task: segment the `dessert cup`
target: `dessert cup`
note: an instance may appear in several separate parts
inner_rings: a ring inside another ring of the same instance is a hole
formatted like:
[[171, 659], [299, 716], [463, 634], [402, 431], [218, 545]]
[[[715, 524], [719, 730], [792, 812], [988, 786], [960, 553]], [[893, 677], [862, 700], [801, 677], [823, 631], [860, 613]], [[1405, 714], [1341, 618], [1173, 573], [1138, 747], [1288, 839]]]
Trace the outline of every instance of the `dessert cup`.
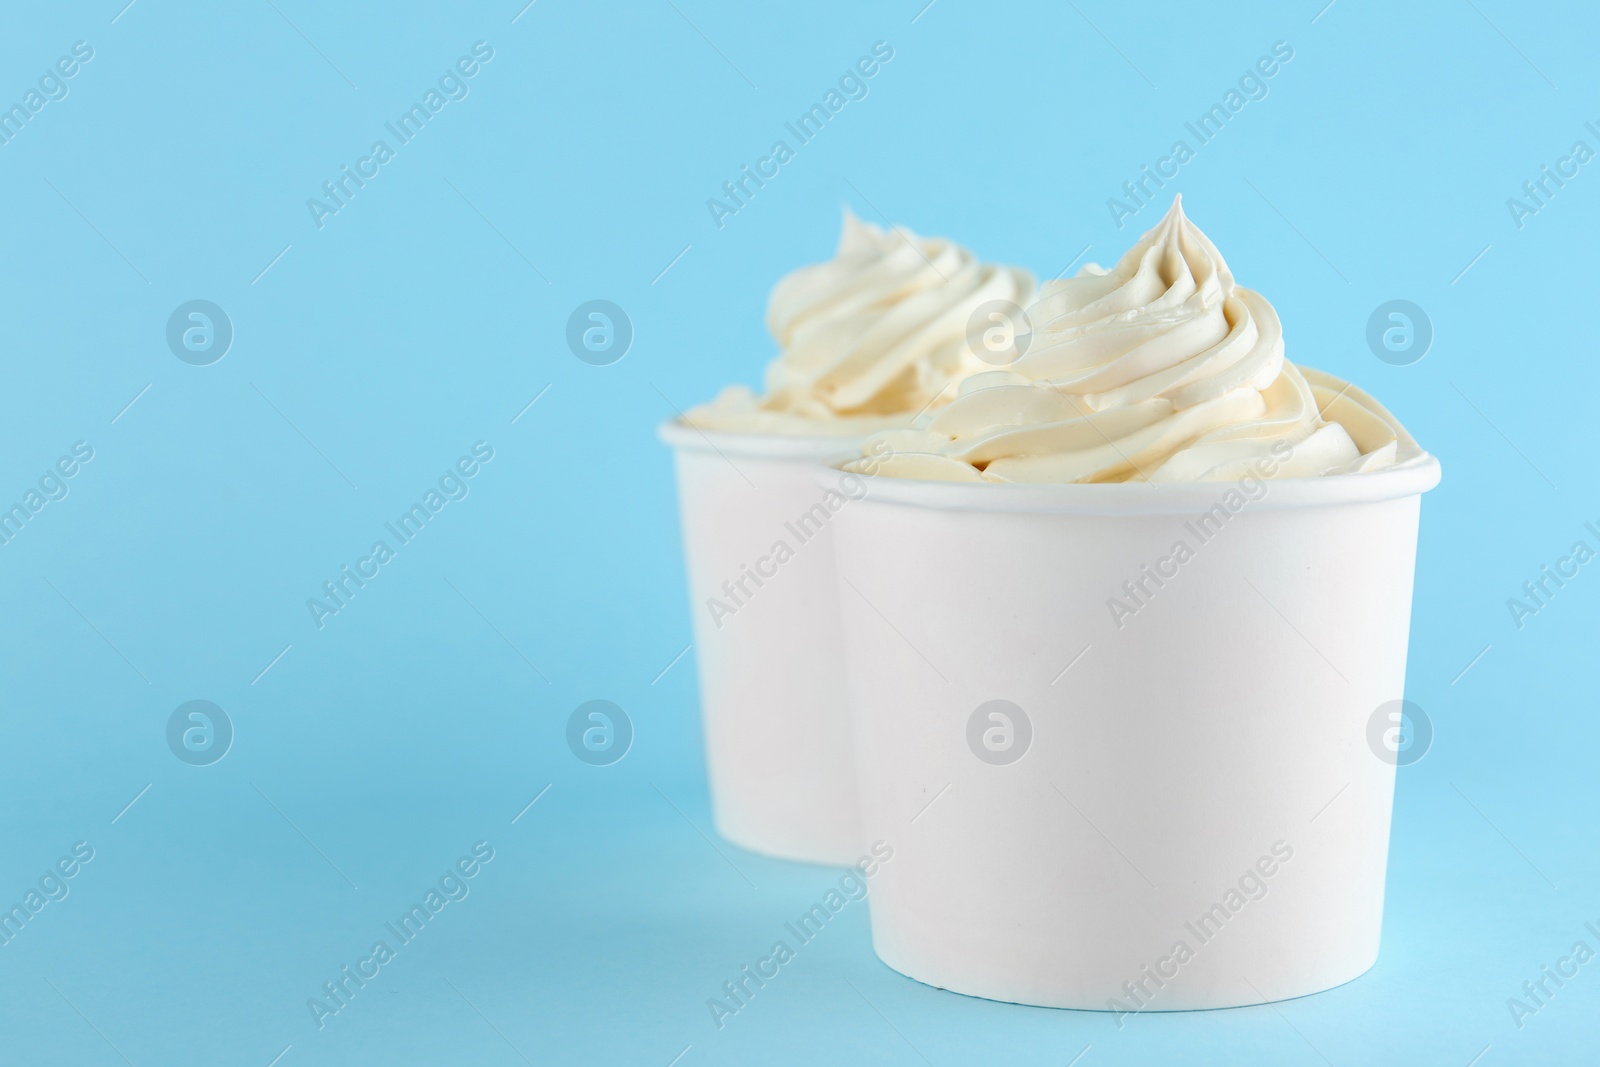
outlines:
[[[718, 833], [743, 848], [781, 858], [833, 865], [853, 864], [862, 852], [857, 794], [845, 701], [831, 527], [847, 498], [818, 486], [823, 460], [860, 450], [861, 437], [810, 437], [731, 433], [666, 422], [659, 436], [674, 449], [713, 815]], [[861, 479], [833, 471], [828, 488], [843, 480], [859, 487]]]
[[866, 497], [833, 520], [846, 672], [865, 838], [893, 846], [869, 897], [874, 949], [888, 966], [925, 983], [976, 996], [1035, 1005], [1128, 1012], [1239, 1006], [1306, 995], [1354, 979], [1373, 965], [1378, 951], [1395, 768], [1367, 742], [1374, 711], [1403, 695], [1420, 496], [1440, 480], [1439, 462], [1425, 453], [1384, 471], [1277, 480], [1149, 484], [974, 484], [873, 477]]

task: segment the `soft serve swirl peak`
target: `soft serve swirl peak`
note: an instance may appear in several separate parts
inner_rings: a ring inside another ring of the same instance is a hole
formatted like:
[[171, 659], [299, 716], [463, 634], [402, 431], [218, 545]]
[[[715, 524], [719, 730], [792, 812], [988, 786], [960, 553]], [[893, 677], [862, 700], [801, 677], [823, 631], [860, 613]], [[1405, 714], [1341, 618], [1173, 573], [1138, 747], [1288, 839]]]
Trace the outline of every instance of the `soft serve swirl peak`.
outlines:
[[715, 401], [689, 411], [686, 421], [701, 428], [740, 432], [854, 436], [893, 426], [908, 426], [917, 415], [955, 396], [955, 381], [987, 366], [976, 358], [966, 341], [967, 325], [975, 310], [991, 300], [1025, 304], [1035, 295], [1034, 279], [1027, 271], [980, 262], [970, 251], [944, 238], [924, 238], [898, 227], [886, 230], [864, 222], [846, 211], [835, 258], [796, 270], [779, 281], [768, 300], [767, 325], [782, 351], [766, 368], [766, 394], [758, 397], [745, 387], [729, 387]]
[[1007, 368], [975, 374], [960, 382], [958, 398], [911, 429], [883, 433], [894, 452], [875, 466], [882, 475], [937, 480], [1016, 482], [1218, 481], [1235, 479], [1267, 462], [1275, 478], [1376, 470], [1422, 453], [1384, 408], [1346, 383], [1287, 362], [1281, 325], [1272, 305], [1258, 293], [1237, 285], [1217, 248], [1184, 214], [1177, 198], [1168, 213], [1108, 271], [1089, 264], [1074, 278], [1047, 282], [1027, 314], [1033, 333], [1023, 355]]

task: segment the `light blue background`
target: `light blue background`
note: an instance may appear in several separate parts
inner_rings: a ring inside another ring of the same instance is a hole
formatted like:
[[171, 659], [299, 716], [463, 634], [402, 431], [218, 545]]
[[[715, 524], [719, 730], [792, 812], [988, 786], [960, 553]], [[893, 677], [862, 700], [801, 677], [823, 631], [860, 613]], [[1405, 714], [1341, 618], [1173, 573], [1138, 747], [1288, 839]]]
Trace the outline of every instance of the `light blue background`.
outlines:
[[[1600, 163], [1589, 165], [1519, 230], [1505, 202], [1600, 120], [1595, 14], [1583, 5], [1311, 3], [1213, 5], [810, 3], [774, 8], [690, 0], [403, 5], [100, 0], [11, 6], [0, 17], [0, 104], [16, 100], [79, 39], [95, 57], [0, 153], [0, 499], [10, 504], [78, 439], [96, 456], [0, 554], [0, 901], [15, 900], [77, 840], [97, 855], [0, 955], [0, 1058], [9, 1063], [304, 1064], [825, 1062], [1078, 1064], [1569, 1063], [1594, 1053], [1600, 1015], [1599, 961], [1518, 1031], [1504, 1003], [1600, 920], [1594, 640], [1599, 578], [1585, 571], [1519, 632], [1504, 603], [1600, 518], [1593, 459]], [[696, 701], [689, 635], [669, 457], [653, 436], [657, 422], [734, 380], [755, 383], [773, 348], [761, 322], [767, 290], [784, 271], [831, 255], [841, 204], [1054, 276], [1080, 253], [1111, 263], [1161, 209], [1116, 228], [1105, 203], [1279, 39], [1296, 55], [1172, 184], [1243, 283], [1267, 293], [1284, 319], [1290, 358], [1352, 379], [1383, 399], [1445, 466], [1424, 507], [1408, 689], [1438, 731], [1427, 759], [1399, 773], [1383, 954], [1372, 973], [1338, 990], [1274, 1007], [1136, 1018], [1022, 1008], [941, 993], [889, 972], [870, 953], [864, 905], [854, 905], [721, 1032], [704, 1003], [834, 880], [833, 873], [741, 853], [710, 831]], [[470, 489], [320, 631], [304, 604], [479, 439], [496, 450]], [[305, 1004], [477, 840], [497, 855], [422, 935], [319, 1032]], [[719, 231], [704, 204], [880, 39], [896, 51], [869, 89]], [[495, 59], [322, 230], [304, 205], [479, 39]], [[238, 733], [226, 759], [202, 769], [175, 760], [163, 736], [172, 709], [198, 697], [225, 707]], [[562, 739], [567, 714], [592, 697], [627, 708], [638, 736], [620, 764], [583, 766]], [[237, 331], [227, 358], [204, 368], [179, 362], [163, 341], [171, 310], [194, 297], [224, 306]], [[589, 367], [565, 347], [567, 315], [591, 297], [623, 305], [637, 337], [620, 364]], [[1389, 367], [1365, 346], [1367, 315], [1392, 297], [1424, 306], [1437, 334], [1420, 364]]]

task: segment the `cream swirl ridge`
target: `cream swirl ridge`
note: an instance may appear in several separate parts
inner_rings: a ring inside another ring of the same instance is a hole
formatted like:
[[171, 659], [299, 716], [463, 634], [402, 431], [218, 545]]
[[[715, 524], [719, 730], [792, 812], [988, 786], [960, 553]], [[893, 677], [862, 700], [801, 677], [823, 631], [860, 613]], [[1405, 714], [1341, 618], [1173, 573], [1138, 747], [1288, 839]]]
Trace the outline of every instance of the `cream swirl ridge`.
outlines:
[[[1030, 347], [1008, 369], [977, 374], [962, 381], [957, 399], [915, 429], [887, 434], [895, 454], [878, 466], [881, 474], [913, 478], [1023, 482], [1208, 481], [1235, 479], [1270, 456], [1278, 478], [1377, 469], [1421, 452], [1390, 415], [1368, 397], [1324, 375], [1306, 374], [1286, 360], [1282, 330], [1276, 311], [1261, 294], [1237, 285], [1217, 248], [1185, 216], [1177, 198], [1165, 218], [1138, 241], [1109, 272], [1090, 264], [1074, 278], [1048, 282], [1028, 313], [1033, 329]], [[1331, 422], [1323, 416], [1338, 401]]]
[[743, 387], [728, 388], [713, 402], [688, 412], [687, 422], [705, 428], [750, 432], [853, 435], [910, 423], [917, 415], [955, 397], [955, 381], [985, 368], [967, 344], [968, 321], [979, 307], [992, 300], [1024, 305], [1035, 295], [1034, 279], [1027, 271], [980, 262], [970, 251], [944, 238], [923, 238], [900, 227], [886, 230], [863, 222], [847, 211], [835, 258], [804, 267], [782, 278], [771, 292], [766, 324], [782, 351], [766, 368], [766, 394], [758, 397]]

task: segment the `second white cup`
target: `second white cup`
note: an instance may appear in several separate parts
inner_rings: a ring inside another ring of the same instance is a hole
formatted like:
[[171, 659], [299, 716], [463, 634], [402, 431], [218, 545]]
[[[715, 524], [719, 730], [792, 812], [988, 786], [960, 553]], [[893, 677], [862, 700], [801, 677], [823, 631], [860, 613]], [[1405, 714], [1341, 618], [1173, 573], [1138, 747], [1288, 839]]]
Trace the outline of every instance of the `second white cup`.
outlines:
[[670, 422], [660, 427], [660, 437], [674, 449], [713, 814], [717, 831], [739, 846], [776, 857], [832, 865], [853, 864], [861, 853], [859, 808], [845, 700], [832, 528], [845, 499], [817, 484], [823, 460], [859, 451], [860, 439], [723, 433]]

